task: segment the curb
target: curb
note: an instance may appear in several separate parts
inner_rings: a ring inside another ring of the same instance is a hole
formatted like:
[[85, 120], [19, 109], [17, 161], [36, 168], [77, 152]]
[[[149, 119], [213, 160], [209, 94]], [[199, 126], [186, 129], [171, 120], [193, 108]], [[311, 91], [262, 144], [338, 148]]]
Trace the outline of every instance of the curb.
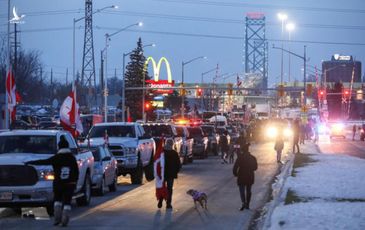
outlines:
[[286, 191], [284, 191], [284, 186], [286, 181], [289, 176], [293, 166], [295, 155], [290, 153], [289, 155], [289, 159], [281, 168], [280, 172], [276, 177], [276, 182], [272, 184], [272, 200], [265, 205], [263, 209], [265, 213], [262, 217], [263, 221], [262, 222], [262, 228], [260, 229], [268, 229], [271, 225], [271, 217], [274, 210], [285, 198], [284, 194], [286, 194]]

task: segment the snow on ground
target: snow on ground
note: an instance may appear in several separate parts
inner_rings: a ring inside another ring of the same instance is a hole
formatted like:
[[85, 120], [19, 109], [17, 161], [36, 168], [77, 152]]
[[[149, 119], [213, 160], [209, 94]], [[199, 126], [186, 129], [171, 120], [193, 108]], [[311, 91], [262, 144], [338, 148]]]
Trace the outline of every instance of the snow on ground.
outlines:
[[307, 202], [300, 202], [288, 205], [281, 204], [275, 208], [271, 217], [271, 225], [268, 229], [326, 229], [361, 230], [365, 229], [365, 160], [347, 156], [342, 156], [326, 154], [315, 154], [310, 157], [316, 161], [303, 167], [296, 168], [296, 176], [288, 178], [284, 186], [284, 191], [291, 190], [301, 199], [307, 200]]

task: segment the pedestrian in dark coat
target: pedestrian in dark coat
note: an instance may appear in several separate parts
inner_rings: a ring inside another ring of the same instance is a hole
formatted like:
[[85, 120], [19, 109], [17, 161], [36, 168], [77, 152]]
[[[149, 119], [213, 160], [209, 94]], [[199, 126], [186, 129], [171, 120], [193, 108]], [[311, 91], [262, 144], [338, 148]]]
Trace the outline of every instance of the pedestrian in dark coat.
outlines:
[[243, 211], [245, 208], [249, 210], [249, 206], [251, 198], [251, 188], [254, 183], [254, 171], [257, 170], [257, 162], [256, 158], [252, 155], [250, 153], [248, 148], [250, 144], [249, 143], [242, 146], [240, 155], [238, 157], [235, 162], [233, 169], [233, 173], [237, 178], [237, 184], [239, 188], [241, 200], [242, 202], [242, 206], [239, 211]]
[[355, 140], [356, 130], [356, 124], [354, 124], [353, 126], [353, 130], [352, 134], [353, 132], [352, 138], [353, 142]]
[[[178, 175], [179, 172], [181, 168], [181, 164], [180, 160], [179, 155], [173, 148], [174, 143], [172, 139], [167, 139], [165, 143], [164, 150], [165, 163], [164, 178], [166, 182], [167, 185], [168, 195], [166, 203], [166, 208], [168, 209], [172, 209], [172, 204], [171, 206], [173, 190], [174, 179], [177, 179]], [[162, 203], [163, 199], [159, 200], [158, 207], [162, 207]]]
[[295, 153], [295, 147], [297, 147], [297, 153], [300, 153], [299, 144], [299, 138], [300, 128], [299, 121], [297, 118], [294, 122], [293, 127], [293, 153]]
[[[79, 172], [77, 163], [76, 159], [69, 148], [69, 144], [63, 135], [61, 136], [58, 145], [59, 151], [54, 155], [48, 159], [32, 161], [25, 162], [25, 164], [38, 165], [52, 165], [54, 172], [53, 188], [54, 196], [54, 225], [62, 224], [62, 226], [67, 226], [69, 219], [69, 213], [71, 209], [71, 202], [74, 191], [76, 187], [77, 181], [79, 176]], [[63, 211], [61, 210], [63, 205]]]
[[228, 137], [228, 132], [226, 131], [224, 131], [222, 136], [220, 138], [220, 143], [221, 151], [222, 157], [221, 155], [223, 162], [222, 160], [222, 164], [227, 163], [228, 163], [227, 159], [228, 157], [229, 145], [227, 135]]

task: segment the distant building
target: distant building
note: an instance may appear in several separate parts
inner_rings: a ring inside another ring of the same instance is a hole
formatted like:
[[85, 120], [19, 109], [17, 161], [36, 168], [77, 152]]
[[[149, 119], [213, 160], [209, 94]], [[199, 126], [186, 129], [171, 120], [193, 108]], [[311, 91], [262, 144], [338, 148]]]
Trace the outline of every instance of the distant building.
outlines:
[[326, 61], [322, 62], [322, 71], [323, 81], [330, 82], [351, 82], [353, 68], [355, 68], [354, 77], [353, 82], [361, 82], [361, 62], [359, 61], [355, 61], [352, 56], [345, 56], [336, 54], [334, 55], [333, 55], [330, 61]]

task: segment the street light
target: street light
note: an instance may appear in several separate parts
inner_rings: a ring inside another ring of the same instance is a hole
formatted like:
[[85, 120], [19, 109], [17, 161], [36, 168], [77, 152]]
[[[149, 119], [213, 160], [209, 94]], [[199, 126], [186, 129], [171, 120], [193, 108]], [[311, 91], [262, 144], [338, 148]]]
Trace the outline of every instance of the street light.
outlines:
[[[86, 18], [86, 16], [83, 16], [83, 17], [76, 19], [74, 17], [73, 22], [73, 80], [74, 82], [76, 78], [75, 73], [75, 29], [76, 23]], [[114, 9], [118, 9], [118, 6], [114, 5], [110, 5], [112, 6], [107, 6], [100, 9], [95, 10], [97, 11], [92, 12], [92, 15], [96, 13], [98, 13], [106, 9], [112, 8]]]
[[[290, 45], [291, 37], [291, 33], [295, 28], [295, 24], [291, 22], [290, 22], [286, 24], [286, 29], [288, 32], [289, 38], [288, 36], [289, 40], [288, 48], [289, 52], [291, 50]], [[291, 78], [291, 55], [289, 55], [288, 66], [289, 64], [288, 71], [288, 82], [290, 82]]]
[[[142, 22], [138, 22], [127, 26], [111, 34], [106, 33], [105, 36], [105, 45], [104, 49], [105, 55], [105, 68], [104, 87], [104, 121], [107, 122], [107, 83], [107, 51], [109, 44], [110, 39], [111, 41], [111, 37], [134, 26], [139, 26], [140, 28], [143, 24]], [[123, 70], [124, 72], [124, 69]]]
[[[283, 44], [284, 28], [284, 24], [288, 17], [286, 14], [282, 13], [278, 13], [277, 15], [279, 20], [281, 21], [281, 36], [282, 44], [281, 48], [283, 49]], [[283, 55], [284, 51], [282, 49], [281, 58], [281, 76], [280, 80], [282, 86], [283, 83]]]
[[[183, 88], [184, 86], [184, 69], [185, 65], [190, 64], [190, 63], [199, 59], [207, 59], [207, 57], [205, 56], [201, 56], [194, 58], [186, 62], [182, 61], [182, 80], [181, 82]], [[184, 118], [184, 97], [182, 94], [181, 111], [182, 118]]]
[[[131, 51], [127, 53], [123, 53], [123, 74], [122, 96], [122, 121], [125, 122], [125, 113], [126, 109], [125, 108], [125, 58], [133, 52], [134, 51]], [[155, 47], [156, 45], [152, 43], [153, 44], [150, 44], [142, 46], [142, 48], [148, 47], [150, 46]], [[144, 94], [143, 96], [143, 101], [142, 108], [143, 106], [144, 107]], [[145, 80], [144, 78], [143, 84], [143, 88], [144, 88], [144, 84]], [[142, 114], [144, 113], [144, 108], [143, 109], [143, 113]]]

